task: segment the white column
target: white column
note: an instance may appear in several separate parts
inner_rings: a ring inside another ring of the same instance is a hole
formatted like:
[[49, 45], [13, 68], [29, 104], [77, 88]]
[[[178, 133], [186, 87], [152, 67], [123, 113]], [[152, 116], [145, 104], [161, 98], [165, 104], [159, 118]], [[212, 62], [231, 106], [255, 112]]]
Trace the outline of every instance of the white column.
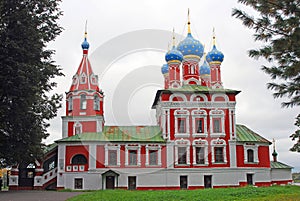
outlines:
[[62, 138], [64, 138], [68, 136], [68, 122], [66, 117], [64, 116], [60, 118], [62, 118]]
[[229, 140], [228, 143], [229, 143], [229, 147], [230, 161], [230, 167], [234, 168], [237, 167], [236, 160], [236, 141], [234, 140]]
[[96, 168], [96, 144], [90, 144], [89, 147], [89, 170], [97, 169]]
[[58, 189], [60, 187], [65, 188], [64, 174], [63, 174], [65, 171], [65, 159], [66, 149], [66, 145], [62, 144], [58, 144], [58, 168], [57, 181], [57, 185]]
[[170, 169], [174, 168], [174, 142], [167, 142], [166, 146], [166, 150], [167, 154], [166, 153], [167, 161], [167, 168]]

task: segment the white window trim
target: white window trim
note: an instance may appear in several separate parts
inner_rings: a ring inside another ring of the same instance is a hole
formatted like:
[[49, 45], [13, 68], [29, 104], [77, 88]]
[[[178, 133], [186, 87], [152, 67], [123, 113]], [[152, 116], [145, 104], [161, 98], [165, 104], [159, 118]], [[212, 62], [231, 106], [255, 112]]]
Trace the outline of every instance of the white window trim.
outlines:
[[[175, 143], [175, 165], [180, 166], [185, 166], [190, 165], [190, 141], [188, 140], [184, 140], [182, 137], [180, 140], [176, 140]], [[187, 156], [186, 162], [188, 163], [184, 164], [178, 164], [178, 147], [185, 147], [186, 149], [186, 158]]]
[[[187, 97], [183, 94], [179, 93], [175, 93], [173, 94], [169, 97], [169, 101], [172, 102], [174, 101], [172, 100], [176, 97], [179, 97], [183, 99], [183, 103], [184, 102], [187, 102]], [[182, 101], [175, 101], [178, 102], [182, 102]]]
[[[87, 82], [87, 75], [84, 73], [83, 72], [80, 76], [79, 81], [80, 79], [80, 84], [86, 84]], [[82, 78], [84, 78], [84, 81], [82, 81]]]
[[116, 165], [109, 165], [109, 153], [108, 155], [109, 150], [116, 150], [117, 152], [117, 164], [116, 166], [120, 166], [120, 145], [116, 144], [105, 144], [105, 164], [103, 165], [108, 166], [114, 166]]
[[229, 102], [229, 97], [225, 94], [217, 93], [219, 94], [213, 94], [212, 97], [212, 101], [215, 102], [221, 102], [219, 101], [215, 101], [215, 100], [217, 97], [221, 97], [225, 99], [224, 102]]
[[[212, 161], [213, 164], [226, 164], [227, 162], [226, 146], [226, 144], [225, 140], [221, 139], [217, 138], [219, 139], [213, 140], [211, 141]], [[222, 147], [223, 149], [223, 154], [224, 162], [215, 162], [215, 158], [214, 149], [216, 147]]]
[[[210, 133], [211, 137], [215, 138], [224, 137], [225, 137], [225, 118], [224, 111], [222, 110], [212, 110], [209, 112], [210, 118]], [[221, 118], [221, 132], [219, 133], [214, 133], [213, 130], [213, 119], [216, 118]]]
[[[136, 145], [126, 144], [125, 147], [125, 166], [141, 166], [141, 145]], [[129, 165], [129, 150], [137, 150], [137, 165]]]
[[[207, 114], [205, 110], [193, 110], [192, 113], [192, 123], [193, 133], [192, 135], [194, 138], [199, 137], [206, 137], [208, 136], [207, 129]], [[203, 118], [203, 126], [204, 132], [202, 133], [198, 133], [196, 132], [197, 128], [196, 121], [197, 118]]]
[[[245, 142], [244, 147], [244, 163], [247, 164], [255, 164], [259, 163], [258, 152], [258, 145], [256, 144], [252, 144], [254, 145], [246, 144]], [[249, 149], [253, 150], [254, 158], [254, 162], [248, 162], [247, 157], [248, 159], [247, 154], [247, 150], [249, 150]]]
[[[208, 144], [207, 140], [203, 140], [199, 139], [200, 140], [194, 140], [193, 143], [193, 165], [198, 166], [207, 166], [209, 164], [208, 161]], [[196, 159], [196, 148], [198, 147], [203, 147], [204, 149], [205, 163], [203, 164], [197, 164]]]
[[82, 124], [78, 121], [74, 123], [73, 128], [73, 132], [74, 136], [76, 133], [76, 128], [79, 127], [80, 129], [80, 133], [79, 134], [83, 133], [82, 132]]
[[[189, 131], [190, 130], [189, 125], [189, 111], [187, 110], [177, 110], [174, 112], [175, 120], [175, 138], [186, 138], [190, 136]], [[178, 126], [178, 121], [180, 118], [183, 119], [185, 119], [186, 133], [179, 133]]]
[[[161, 164], [161, 146], [159, 145], [154, 145], [150, 144], [148, 145], [147, 143], [146, 148], [146, 164], [144, 165], [149, 166], [161, 166], [162, 162]], [[157, 164], [155, 165], [150, 165], [149, 162], [150, 150], [154, 150], [157, 151]]]
[[[191, 94], [190, 101], [193, 102], [208, 102], [207, 96], [206, 96], [203, 94], [193, 94], [192, 96]], [[200, 97], [203, 98], [203, 101], [193, 101], [194, 97], [195, 99], [196, 97]]]

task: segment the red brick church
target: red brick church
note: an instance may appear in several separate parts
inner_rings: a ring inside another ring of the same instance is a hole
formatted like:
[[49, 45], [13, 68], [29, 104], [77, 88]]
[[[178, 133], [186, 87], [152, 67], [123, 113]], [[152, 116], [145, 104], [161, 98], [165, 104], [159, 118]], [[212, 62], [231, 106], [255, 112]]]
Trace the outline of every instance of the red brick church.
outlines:
[[44, 161], [36, 162], [31, 174], [20, 173], [20, 169], [13, 169], [9, 182], [11, 189], [24, 189], [21, 181], [25, 179], [31, 179], [31, 187], [35, 189], [53, 188], [62, 189], [116, 189], [114, 188], [143, 190], [154, 189], [193, 189], [246, 186], [244, 185], [267, 186], [275, 184], [288, 184], [292, 182], [291, 167], [278, 161], [274, 145], [273, 160], [270, 160], [270, 141], [246, 127], [236, 123], [235, 113], [236, 97], [240, 91], [225, 88], [222, 82], [221, 65], [225, 55], [217, 49], [214, 35], [212, 48], [205, 56], [203, 44], [193, 37], [190, 27], [190, 21], [188, 21], [188, 29], [186, 38], [177, 45], [173, 36], [173, 47], [165, 55], [166, 64], [163, 64], [161, 70], [164, 77], [164, 89], [158, 90], [154, 98], [152, 109], [156, 110], [157, 125], [149, 126], [106, 126], [103, 108], [105, 97], [98, 84], [98, 77], [94, 73], [88, 58], [89, 45], [86, 34], [82, 44], [83, 56], [79, 66], [73, 77], [71, 86], [66, 95], [66, 114], [62, 118], [62, 138], [46, 150]]

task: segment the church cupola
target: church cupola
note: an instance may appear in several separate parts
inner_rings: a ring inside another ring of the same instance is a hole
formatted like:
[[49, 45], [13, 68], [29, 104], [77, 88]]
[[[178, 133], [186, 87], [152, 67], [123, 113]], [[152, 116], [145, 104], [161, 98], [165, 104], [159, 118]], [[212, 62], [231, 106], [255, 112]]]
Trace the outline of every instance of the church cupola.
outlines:
[[162, 68], [161, 66], [161, 71], [164, 77], [164, 88], [167, 89], [169, 88], [169, 69], [168, 64], [163, 64]]
[[188, 12], [188, 32], [187, 36], [184, 40], [180, 42], [177, 48], [183, 55], [183, 62], [182, 66], [183, 72], [182, 71], [183, 77], [183, 84], [196, 84], [200, 85], [199, 76], [199, 62], [204, 52], [204, 46], [198, 40], [194, 39], [191, 33], [190, 23], [189, 10]]
[[210, 67], [206, 60], [205, 60], [203, 64], [200, 66], [199, 75], [200, 73], [201, 83], [202, 86], [206, 86], [210, 87], [211, 77]]
[[104, 124], [103, 111], [103, 100], [104, 96], [102, 91], [99, 89], [98, 80], [98, 76], [94, 74], [93, 70], [88, 58], [88, 50], [90, 46], [87, 40], [87, 33], [85, 31], [84, 40], [81, 45], [83, 51], [83, 55], [79, 66], [75, 74], [72, 79], [72, 83], [70, 88], [66, 95], [66, 115], [63, 119], [63, 137], [69, 136], [86, 132], [101, 132], [103, 128]]
[[167, 52], [165, 56], [165, 59], [168, 65], [169, 79], [169, 87], [172, 88], [177, 88], [181, 86], [180, 77], [180, 65], [183, 59], [183, 56], [181, 52], [176, 49], [175, 43], [175, 32], [173, 28], [172, 46], [172, 49]]
[[224, 54], [216, 48], [216, 39], [214, 29], [213, 32], [213, 46], [211, 51], [206, 55], [206, 59], [210, 66], [211, 72], [211, 86], [214, 88], [223, 88], [223, 87], [221, 79], [221, 63], [223, 62], [224, 58]]

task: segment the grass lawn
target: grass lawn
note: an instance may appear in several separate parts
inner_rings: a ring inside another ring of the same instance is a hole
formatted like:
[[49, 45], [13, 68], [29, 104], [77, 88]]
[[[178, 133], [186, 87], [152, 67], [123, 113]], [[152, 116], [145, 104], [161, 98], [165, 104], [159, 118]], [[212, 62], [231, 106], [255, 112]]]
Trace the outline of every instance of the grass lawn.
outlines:
[[211, 189], [193, 190], [181, 190], [175, 191], [171, 190], [163, 191], [139, 191], [117, 190], [103, 190], [90, 192], [68, 199], [68, 201], [125, 201], [144, 201], [148, 200], [161, 201], [175, 201], [179, 200], [196, 201], [202, 201], [211, 200], [215, 201], [224, 200], [231, 200], [229, 201], [238, 200], [271, 201], [295, 201], [300, 200], [300, 186], [273, 186], [271, 187], [254, 187], [232, 188]]

